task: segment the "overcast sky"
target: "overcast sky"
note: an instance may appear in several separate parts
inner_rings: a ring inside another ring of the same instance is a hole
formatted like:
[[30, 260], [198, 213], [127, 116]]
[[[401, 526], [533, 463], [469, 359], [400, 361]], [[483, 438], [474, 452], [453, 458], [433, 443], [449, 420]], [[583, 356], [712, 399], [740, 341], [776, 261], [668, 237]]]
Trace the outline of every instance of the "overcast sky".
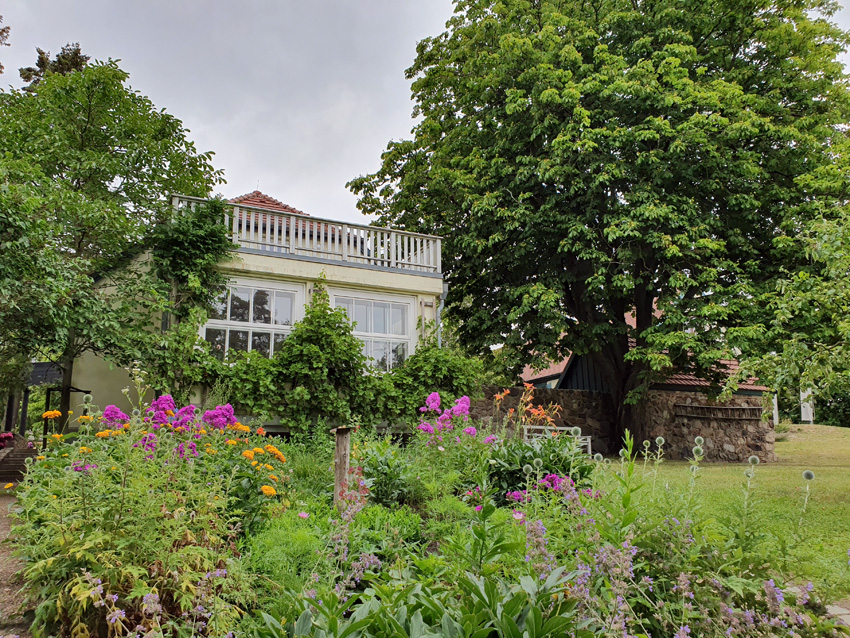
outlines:
[[[0, 13], [11, 30], [9, 47], [0, 48], [0, 59], [6, 68], [0, 86], [22, 86], [16, 69], [35, 64], [35, 46], [56, 53], [66, 42], [80, 42], [83, 52], [95, 59], [120, 59], [133, 87], [183, 121], [200, 151], [215, 151], [214, 165], [224, 170], [227, 183], [218, 190], [228, 198], [258, 189], [314, 216], [350, 221], [363, 221], [344, 183], [356, 176], [376, 170], [387, 141], [407, 137], [412, 126], [410, 88], [403, 72], [414, 60], [416, 42], [442, 31], [453, 10], [449, 0], [87, 0], [3, 0]], [[836, 21], [850, 31], [850, 10], [842, 9]]]

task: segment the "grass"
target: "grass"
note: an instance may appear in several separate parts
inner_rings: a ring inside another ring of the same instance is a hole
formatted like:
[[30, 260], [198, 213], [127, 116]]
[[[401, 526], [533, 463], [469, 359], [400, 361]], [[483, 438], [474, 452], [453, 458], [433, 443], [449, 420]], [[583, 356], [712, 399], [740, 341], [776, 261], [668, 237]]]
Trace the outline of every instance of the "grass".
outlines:
[[[816, 425], [793, 425], [776, 445], [777, 463], [760, 464], [756, 469], [755, 491], [762, 522], [771, 531], [788, 539], [794, 579], [801, 582], [812, 581], [828, 598], [850, 600], [850, 569], [848, 553], [850, 549], [850, 429]], [[698, 487], [704, 506], [718, 513], [730, 512], [742, 499], [745, 464], [703, 463]], [[687, 462], [664, 462], [658, 476], [671, 484], [688, 482]], [[814, 471], [816, 477], [809, 483], [810, 495], [802, 526], [799, 525], [806, 487], [802, 474], [806, 470]]]

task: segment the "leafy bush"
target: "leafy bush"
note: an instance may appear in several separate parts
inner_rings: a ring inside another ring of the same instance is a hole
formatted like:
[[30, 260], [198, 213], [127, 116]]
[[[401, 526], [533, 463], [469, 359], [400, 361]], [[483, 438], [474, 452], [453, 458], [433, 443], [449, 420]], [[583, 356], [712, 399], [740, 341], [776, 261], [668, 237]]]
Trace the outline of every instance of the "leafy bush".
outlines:
[[361, 444], [357, 460], [362, 469], [363, 475], [369, 488], [369, 496], [371, 501], [387, 507], [399, 504], [412, 503], [420, 500], [422, 489], [412, 472], [409, 463], [399, 448], [388, 438], [375, 441], [367, 441]]
[[365, 507], [358, 515], [353, 526], [354, 545], [359, 553], [372, 553], [385, 560], [392, 560], [404, 549], [408, 549], [422, 540], [422, 519], [408, 506], [389, 508], [377, 504]]
[[13, 533], [19, 554], [27, 561], [24, 576], [29, 603], [36, 605], [33, 631], [37, 634], [64, 632], [83, 637], [109, 627], [116, 631], [141, 626], [145, 629], [206, 626], [205, 635], [224, 635], [234, 626], [241, 606], [254, 599], [231, 549], [240, 535], [257, 527], [270, 513], [286, 504], [284, 464], [286, 459], [274, 445], [235, 420], [229, 404], [198, 415], [193, 405], [177, 410], [168, 394], [155, 401], [145, 416], [129, 416], [109, 405], [99, 417], [82, 416], [80, 434], [52, 436], [49, 447], [32, 465], [17, 491], [19, 508]]
[[518, 438], [510, 439], [494, 449], [490, 459], [489, 481], [498, 489], [499, 502], [505, 502], [505, 495], [510, 492], [526, 490], [529, 483], [535, 484], [544, 476], [553, 474], [570, 477], [577, 484], [586, 484], [594, 465], [572, 436], [563, 435], [534, 439], [527, 441]]

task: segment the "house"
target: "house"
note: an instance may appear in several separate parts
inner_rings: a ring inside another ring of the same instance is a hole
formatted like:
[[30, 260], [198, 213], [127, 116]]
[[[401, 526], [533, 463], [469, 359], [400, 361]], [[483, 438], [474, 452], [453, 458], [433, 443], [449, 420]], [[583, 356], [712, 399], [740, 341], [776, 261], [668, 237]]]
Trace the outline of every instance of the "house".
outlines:
[[[231, 206], [222, 222], [230, 231], [236, 248], [220, 268], [231, 280], [225, 293], [216, 304], [207, 324], [201, 327], [201, 336], [212, 344], [214, 352], [223, 358], [228, 350], [255, 351], [270, 357], [303, 314], [311, 299], [313, 283], [323, 274], [332, 306], [344, 308], [356, 325], [354, 333], [363, 345], [363, 350], [377, 368], [389, 370], [397, 366], [415, 351], [422, 327], [427, 322], [438, 323], [441, 299], [444, 292], [441, 262], [441, 242], [440, 237], [313, 217], [257, 190], [230, 200]], [[132, 384], [129, 373], [90, 353], [74, 362], [73, 386], [90, 389], [98, 405], [127, 405], [122, 390]], [[204, 200], [175, 194], [171, 200], [175, 210], [200, 205]]]

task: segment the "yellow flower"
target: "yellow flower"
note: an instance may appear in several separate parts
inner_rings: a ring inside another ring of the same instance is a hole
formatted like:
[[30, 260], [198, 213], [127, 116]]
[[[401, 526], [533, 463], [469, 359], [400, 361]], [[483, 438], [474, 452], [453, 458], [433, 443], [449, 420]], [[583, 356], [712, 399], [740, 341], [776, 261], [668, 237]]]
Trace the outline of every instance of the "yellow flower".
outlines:
[[260, 489], [263, 494], [270, 497], [274, 496], [277, 494], [276, 490], [272, 487], [268, 485], [263, 485]]
[[14, 484], [10, 482], [11, 483], [7, 483], [4, 487], [5, 489], [9, 489], [13, 487], [14, 485]]
[[254, 461], [250, 464], [253, 466], [257, 466], [258, 462], [256, 461]]
[[62, 454], [62, 457], [68, 457], [68, 454]]
[[85, 423], [91, 421], [93, 417], [89, 415], [82, 415], [77, 418], [78, 422]]
[[213, 455], [217, 453], [218, 452], [214, 449], [210, 448], [206, 448], [205, 451], [206, 452], [209, 454]]
[[269, 477], [267, 477], [275, 482], [277, 482], [280, 480], [274, 475], [269, 475]]
[[96, 433], [95, 436], [99, 438], [106, 438], [110, 436], [111, 431], [109, 429], [102, 431]]
[[85, 447], [87, 446], [83, 446], [79, 448], [79, 452], [85, 454], [85, 453], [89, 453], [92, 451], [91, 448]]
[[256, 447], [258, 448], [253, 448], [253, 451], [257, 454], [265, 454], [265, 451], [261, 448], [260, 448]]
[[52, 498], [56, 499], [57, 497], [57, 495], [52, 495], [51, 494]]
[[246, 450], [242, 452], [242, 456], [250, 460], [253, 460], [254, 456], [254, 452], [250, 450]]
[[40, 455], [36, 457], [36, 460], [44, 460], [47, 458], [45, 457], [46, 456]]
[[116, 466], [111, 466], [110, 470], [114, 471], [115, 470], [117, 469]]
[[42, 414], [42, 418], [45, 419], [52, 419], [61, 417], [61, 412], [57, 410], [49, 410], [51, 411], [46, 411]]
[[224, 442], [228, 445], [235, 445], [239, 442], [237, 441], [232, 439], [228, 439]]
[[272, 470], [274, 470], [273, 466], [272, 466], [268, 464], [264, 464], [264, 467], [268, 470], [274, 471]]

